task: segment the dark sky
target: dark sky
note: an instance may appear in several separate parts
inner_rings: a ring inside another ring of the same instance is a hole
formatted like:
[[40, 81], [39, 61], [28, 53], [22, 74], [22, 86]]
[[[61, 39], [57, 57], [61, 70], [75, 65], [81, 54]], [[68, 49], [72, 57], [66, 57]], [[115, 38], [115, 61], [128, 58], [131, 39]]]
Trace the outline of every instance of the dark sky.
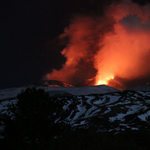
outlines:
[[[17, 1], [7, 0], [0, 3], [0, 65], [0, 89], [5, 88], [22, 86], [40, 82], [41, 79], [44, 74], [54, 68], [59, 69], [64, 61], [65, 63], [65, 59], [60, 53], [62, 47], [57, 46], [57, 40], [53, 40], [63, 32], [65, 27], [69, 25], [70, 18], [77, 14], [83, 15], [87, 14], [92, 15], [96, 14], [97, 9], [101, 14], [103, 10], [107, 5], [112, 4], [110, 0], [73, 0], [75, 1], [67, 0], [45, 0]], [[140, 4], [144, 4], [147, 0], [137, 0]]]

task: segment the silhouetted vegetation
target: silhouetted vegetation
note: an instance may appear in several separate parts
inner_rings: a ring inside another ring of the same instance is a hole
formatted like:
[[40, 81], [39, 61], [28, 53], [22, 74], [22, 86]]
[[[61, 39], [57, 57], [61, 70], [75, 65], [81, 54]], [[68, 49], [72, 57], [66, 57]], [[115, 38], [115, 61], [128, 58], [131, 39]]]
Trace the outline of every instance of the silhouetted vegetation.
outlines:
[[[8, 106], [8, 111], [4, 118], [1, 120], [1, 124], [5, 127], [4, 131], [0, 134], [4, 137], [0, 141], [0, 150], [9, 150], [13, 149], [18, 150], [63, 150], [105, 150], [109, 149], [122, 150], [148, 150], [149, 148], [150, 137], [150, 133], [148, 129], [147, 130], [137, 131], [130, 130], [114, 132], [97, 132], [97, 130], [93, 128], [84, 129], [72, 127], [62, 119], [60, 119], [64, 114], [63, 113], [64, 111], [62, 106], [64, 105], [65, 101], [59, 101], [58, 97], [50, 98], [49, 95], [44, 90], [32, 88], [32, 89], [29, 88], [17, 95], [18, 100], [16, 104], [12, 104]], [[96, 124], [100, 124], [100, 122], [95, 122]], [[101, 120], [101, 124], [103, 124], [103, 120]]]
[[61, 102], [56, 99], [51, 99], [48, 94], [44, 91], [45, 90], [32, 88], [32, 89], [29, 88], [21, 92], [21, 94], [18, 94], [17, 98], [18, 100], [16, 104], [12, 104], [8, 106], [8, 112], [5, 116], [5, 119], [3, 119], [3, 123], [5, 127], [5, 129], [3, 133], [2, 134], [4, 143], [10, 143], [5, 145], [6, 147], [9, 146], [9, 148], [14, 149], [18, 148], [19, 149], [24, 149], [24, 148], [32, 145], [33, 147], [41, 144], [46, 146], [49, 141], [54, 138], [57, 137], [61, 136], [62, 132], [63, 132], [68, 129], [69, 129], [70, 125], [69, 125], [62, 120], [59, 119], [59, 118], [63, 112], [63, 110]]

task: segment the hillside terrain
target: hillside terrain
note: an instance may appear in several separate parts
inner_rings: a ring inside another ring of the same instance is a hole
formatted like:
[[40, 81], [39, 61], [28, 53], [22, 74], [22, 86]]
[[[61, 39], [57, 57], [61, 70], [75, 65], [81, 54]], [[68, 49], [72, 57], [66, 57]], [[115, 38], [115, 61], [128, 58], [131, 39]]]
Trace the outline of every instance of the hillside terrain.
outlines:
[[[83, 130], [94, 133], [100, 133], [104, 134], [105, 133], [115, 135], [122, 133], [126, 133], [130, 131], [136, 132], [136, 131], [144, 133], [149, 133], [150, 129], [150, 91], [146, 90], [146, 91], [127, 90], [121, 91], [107, 86], [101, 85], [103, 86], [96, 86], [75, 88], [69, 87], [71, 88], [59, 87], [38, 87], [45, 90], [49, 95], [52, 101], [60, 101], [63, 109], [60, 116], [56, 118], [55, 123], [64, 122], [71, 125], [74, 131], [76, 130]], [[16, 95], [27, 88], [23, 87], [19, 88], [5, 89], [0, 91], [0, 118], [4, 118], [5, 114], [7, 114], [8, 104], [16, 104], [18, 100]], [[1, 126], [1, 131], [6, 127]], [[2, 135], [0, 139], [3, 139]]]

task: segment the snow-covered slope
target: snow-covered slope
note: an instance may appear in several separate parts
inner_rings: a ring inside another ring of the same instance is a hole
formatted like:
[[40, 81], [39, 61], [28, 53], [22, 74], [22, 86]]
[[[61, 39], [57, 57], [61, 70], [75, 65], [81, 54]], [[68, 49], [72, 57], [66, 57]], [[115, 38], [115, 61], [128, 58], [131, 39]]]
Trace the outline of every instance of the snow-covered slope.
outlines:
[[[107, 86], [93, 86], [89, 87], [76, 88], [48, 87], [43, 88], [52, 95], [52, 93], [56, 93], [57, 97], [51, 97], [53, 98], [63, 101], [63, 106], [64, 111], [62, 115], [57, 121], [64, 120], [70, 123], [73, 127], [89, 128], [100, 131], [111, 131], [126, 130], [130, 129], [133, 130], [146, 129], [150, 127], [150, 92], [132, 91], [120, 91]], [[0, 105], [1, 117], [7, 110], [7, 103], [17, 102], [16, 96], [23, 88], [16, 88], [12, 89], [0, 90]], [[64, 91], [65, 95], [61, 95]], [[66, 93], [71, 94], [67, 96]]]
[[[42, 89], [43, 89], [47, 92], [48, 92], [50, 96], [54, 96], [57, 95], [62, 96], [81, 95], [97, 94], [101, 94], [115, 92], [120, 91], [116, 89], [105, 85], [99, 85], [101, 86], [96, 86], [80, 87], [36, 87]], [[2, 112], [4, 113], [7, 108], [7, 104], [12, 102], [16, 102], [16, 97], [21, 91], [26, 89], [28, 87], [20, 87], [18, 88], [14, 88], [4, 89], [0, 90], [0, 112]]]
[[[64, 100], [66, 101], [66, 105], [64, 107], [65, 111], [69, 111], [65, 117], [63, 116], [68, 121], [74, 126], [80, 126], [86, 128], [95, 128], [95, 130], [107, 131], [120, 130], [127, 130], [125, 129], [138, 130], [144, 127], [144, 129], [149, 128], [150, 124], [150, 92], [141, 92], [127, 91], [123, 91], [121, 92], [117, 92], [106, 94], [97, 94], [85, 96], [74, 96], [71, 98], [64, 97], [60, 97], [59, 100]], [[75, 109], [71, 109], [73, 104], [74, 108]]]
[[51, 95], [51, 92], [58, 91], [58, 95], [60, 92], [60, 91], [65, 93], [65, 92], [69, 93], [73, 95], [82, 95], [97, 94], [102, 94], [114, 92], [120, 91], [119, 90], [112, 87], [111, 87], [104, 85], [98, 85], [100, 86], [95, 86], [79, 87], [46, 87], [44, 88], [46, 92], [47, 90]]
[[[99, 85], [101, 86], [96, 86], [80, 87], [38, 87], [36, 88], [41, 88], [45, 90], [45, 91], [50, 93], [50, 95], [60, 94], [61, 96], [64, 93], [69, 93], [73, 95], [81, 95], [98, 94], [103, 94], [105, 93], [116, 92], [120, 90], [104, 85]], [[16, 97], [21, 91], [26, 89], [28, 87], [18, 87], [20, 88], [16, 88], [4, 89], [0, 90], [0, 100], [6, 99], [14, 97]]]

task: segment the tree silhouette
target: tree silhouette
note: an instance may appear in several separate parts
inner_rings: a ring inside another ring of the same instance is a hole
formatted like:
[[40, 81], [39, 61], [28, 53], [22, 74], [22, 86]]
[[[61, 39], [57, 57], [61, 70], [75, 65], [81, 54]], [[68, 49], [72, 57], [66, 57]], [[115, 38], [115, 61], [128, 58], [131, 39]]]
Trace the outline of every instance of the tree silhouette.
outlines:
[[30, 145], [36, 145], [41, 144], [45, 146], [49, 143], [50, 140], [58, 137], [62, 135], [60, 134], [71, 127], [70, 126], [60, 119], [63, 112], [62, 102], [58, 100], [56, 99], [58, 98], [50, 98], [48, 93], [47, 93], [42, 89], [31, 88], [27, 88], [26, 90], [21, 92], [21, 94], [18, 94], [17, 98], [18, 100], [16, 104], [11, 104], [8, 106], [8, 110], [7, 115], [6, 115], [4, 120], [3, 120], [5, 128], [4, 132], [2, 134], [4, 138], [5, 143], [9, 143], [9, 147], [14, 148], [17, 146], [20, 148], [24, 148], [27, 144]]

